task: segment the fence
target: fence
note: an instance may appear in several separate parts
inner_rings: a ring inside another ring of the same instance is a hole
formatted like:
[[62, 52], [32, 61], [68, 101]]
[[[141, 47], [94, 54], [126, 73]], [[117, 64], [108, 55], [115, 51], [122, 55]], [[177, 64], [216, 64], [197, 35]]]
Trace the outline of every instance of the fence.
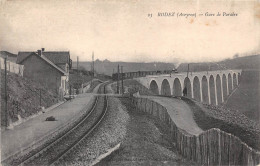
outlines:
[[167, 109], [158, 103], [146, 98], [139, 98], [133, 97], [132, 101], [136, 109], [141, 111], [146, 112], [157, 117], [162, 121], [166, 123], [170, 129], [170, 134], [174, 142], [179, 153], [188, 159], [204, 165], [256, 165], [260, 163], [260, 153], [256, 151], [248, 146], [237, 137], [225, 132], [215, 128], [205, 131], [197, 136], [189, 134], [182, 130], [178, 128], [172, 120], [167, 111]]
[[[23, 76], [24, 66], [25, 65], [20, 65], [13, 62], [7, 61], [7, 71], [17, 74], [21, 75], [22, 76]], [[0, 56], [0, 69], [3, 69], [4, 71], [5, 67], [4, 58], [1, 58]]]

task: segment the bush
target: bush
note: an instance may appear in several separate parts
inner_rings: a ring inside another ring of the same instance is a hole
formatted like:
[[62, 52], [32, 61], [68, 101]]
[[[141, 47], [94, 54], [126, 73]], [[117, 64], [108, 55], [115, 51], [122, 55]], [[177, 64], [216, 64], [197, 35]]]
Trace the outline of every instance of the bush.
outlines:
[[56, 121], [55, 117], [51, 116], [49, 117], [48, 118], [47, 116], [46, 121]]

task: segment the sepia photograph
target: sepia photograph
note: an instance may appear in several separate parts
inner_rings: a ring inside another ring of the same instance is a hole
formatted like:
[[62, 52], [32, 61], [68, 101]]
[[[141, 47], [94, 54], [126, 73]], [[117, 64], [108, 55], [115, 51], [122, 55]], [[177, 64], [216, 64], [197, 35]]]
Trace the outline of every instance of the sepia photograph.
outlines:
[[0, 157], [2, 166], [141, 166], [204, 165], [215, 166], [238, 165], [247, 166], [260, 165], [260, 0], [105, 0], [0, 0], [0, 99], [1, 117]]

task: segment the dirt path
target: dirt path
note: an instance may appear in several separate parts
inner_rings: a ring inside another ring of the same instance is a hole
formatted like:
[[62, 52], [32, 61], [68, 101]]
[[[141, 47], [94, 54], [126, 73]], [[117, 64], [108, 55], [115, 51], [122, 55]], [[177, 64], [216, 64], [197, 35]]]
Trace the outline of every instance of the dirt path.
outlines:
[[193, 117], [193, 114], [191, 108], [183, 101], [179, 99], [173, 98], [162, 97], [150, 96], [141, 96], [143, 97], [152, 99], [152, 100], [157, 102], [164, 106], [167, 109], [170, 116], [175, 123], [178, 127], [193, 135], [198, 135], [203, 132], [203, 131], [196, 123]]

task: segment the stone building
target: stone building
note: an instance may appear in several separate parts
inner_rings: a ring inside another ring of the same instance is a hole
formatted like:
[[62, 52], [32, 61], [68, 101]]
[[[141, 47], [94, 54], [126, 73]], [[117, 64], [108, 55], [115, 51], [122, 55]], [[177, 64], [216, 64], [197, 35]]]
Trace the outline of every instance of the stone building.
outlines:
[[45, 52], [43, 48], [42, 50], [38, 50], [37, 52], [18, 52], [17, 61], [18, 64], [20, 64], [24, 65], [24, 76], [39, 82], [58, 94], [63, 95], [67, 93], [68, 93], [69, 70], [71, 68], [72, 62], [70, 58], [70, 53], [68, 52]]

